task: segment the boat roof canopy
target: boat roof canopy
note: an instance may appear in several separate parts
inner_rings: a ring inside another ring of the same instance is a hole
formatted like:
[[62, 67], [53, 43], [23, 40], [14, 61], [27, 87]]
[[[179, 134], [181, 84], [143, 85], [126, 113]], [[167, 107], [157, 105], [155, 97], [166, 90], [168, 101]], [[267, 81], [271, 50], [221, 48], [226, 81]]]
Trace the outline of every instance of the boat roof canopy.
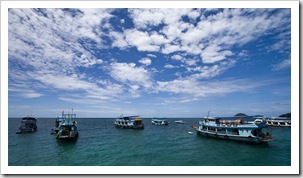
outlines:
[[26, 116], [28, 117], [23, 117], [22, 120], [36, 120], [38, 119], [30, 116]]

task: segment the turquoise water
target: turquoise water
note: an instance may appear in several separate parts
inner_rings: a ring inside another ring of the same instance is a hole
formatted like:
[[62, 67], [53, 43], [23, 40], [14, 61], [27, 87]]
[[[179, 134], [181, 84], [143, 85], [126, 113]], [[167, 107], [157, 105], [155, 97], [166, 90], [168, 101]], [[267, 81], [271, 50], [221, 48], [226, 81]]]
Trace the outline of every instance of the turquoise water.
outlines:
[[291, 128], [272, 128], [272, 133], [276, 140], [268, 144], [256, 145], [239, 142], [209, 138], [188, 134], [189, 131], [194, 131], [191, 126], [198, 123], [198, 118], [191, 118], [183, 119], [187, 124], [176, 124], [174, 121], [179, 119], [168, 119], [171, 123], [167, 126], [155, 126], [151, 124], [151, 119], [147, 118], [143, 119], [145, 126], [144, 130], [118, 129], [113, 125], [114, 119], [104, 118], [100, 119], [94, 118], [85, 118], [77, 119], [78, 125], [79, 137], [77, 141], [73, 142], [68, 142], [55, 139], [55, 135], [50, 135], [50, 131], [54, 124], [56, 119], [38, 119], [38, 132], [31, 134], [15, 134], [20, 124], [21, 119], [10, 118], [8, 124], [8, 165], [11, 166], [291, 166]]

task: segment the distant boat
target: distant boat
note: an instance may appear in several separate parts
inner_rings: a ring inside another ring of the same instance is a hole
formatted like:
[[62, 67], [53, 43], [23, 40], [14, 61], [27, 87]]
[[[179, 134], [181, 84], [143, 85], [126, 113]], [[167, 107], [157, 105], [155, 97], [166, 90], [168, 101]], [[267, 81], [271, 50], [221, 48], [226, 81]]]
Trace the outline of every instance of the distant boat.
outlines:
[[76, 114], [62, 114], [62, 121], [59, 122], [59, 130], [56, 136], [56, 139], [61, 139], [70, 140], [77, 139], [79, 135], [77, 128], [77, 123], [75, 119], [76, 119]]
[[266, 120], [266, 124], [270, 126], [285, 127], [291, 127], [291, 120], [290, 118], [280, 117], [274, 117], [270, 118]]
[[29, 133], [35, 132], [37, 129], [37, 118], [36, 118], [29, 116], [27, 117], [23, 117], [21, 121], [21, 125], [16, 133], [16, 134]]
[[273, 141], [272, 135], [264, 119], [257, 118], [252, 122], [244, 122], [242, 118], [238, 118], [234, 120], [219, 118], [203, 118], [199, 122], [199, 126], [192, 126], [196, 131], [198, 135], [214, 138], [229, 140], [234, 140], [253, 143], [261, 143]]
[[178, 120], [174, 122], [179, 124], [183, 124], [187, 123], [182, 120]]
[[170, 122], [165, 119], [155, 119], [157, 118], [153, 119], [152, 118], [151, 123], [154, 125], [168, 125], [169, 123]]
[[138, 129], [144, 129], [144, 127], [143, 120], [137, 116], [124, 116], [122, 115], [116, 119], [114, 123], [115, 126], [119, 128]]

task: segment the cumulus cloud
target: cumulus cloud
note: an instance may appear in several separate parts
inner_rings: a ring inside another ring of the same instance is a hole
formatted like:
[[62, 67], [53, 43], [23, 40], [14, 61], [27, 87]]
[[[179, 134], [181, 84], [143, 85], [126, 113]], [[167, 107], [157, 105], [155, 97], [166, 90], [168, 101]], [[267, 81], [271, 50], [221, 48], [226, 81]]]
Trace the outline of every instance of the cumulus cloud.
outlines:
[[[136, 27], [141, 28], [146, 28], [150, 26], [156, 26], [162, 23], [168, 24], [172, 24], [176, 23], [185, 15], [192, 11], [191, 9], [183, 8], [185, 9], [179, 8], [174, 8], [176, 9], [170, 8], [171, 9], [153, 8], [149, 9], [141, 8], [139, 9], [129, 9], [130, 16], [131, 16]], [[193, 13], [192, 12], [191, 17], [195, 17], [197, 15]]]
[[132, 85], [134, 84], [148, 88], [151, 87], [151, 80], [150, 75], [148, 71], [142, 67], [136, 67], [136, 64], [132, 63], [119, 63], [115, 62], [117, 63], [112, 63], [110, 66], [111, 69], [110, 72], [111, 77], [120, 82], [124, 83], [128, 85]]
[[226, 59], [227, 56], [230, 56], [234, 54], [229, 50], [222, 50], [221, 47], [215, 44], [209, 46], [204, 49], [201, 55], [203, 63], [212, 63], [220, 61]]
[[[160, 51], [164, 54], [170, 54], [176, 52], [185, 52], [191, 55], [200, 55], [204, 63], [212, 63], [227, 59], [227, 58], [235, 53], [230, 48], [235, 45], [241, 46], [267, 33], [271, 33], [271, 30], [284, 24], [289, 27], [288, 21], [289, 11], [285, 10], [281, 10], [277, 14], [273, 15], [270, 9], [269, 10], [263, 9], [258, 10], [254, 9], [212, 9], [208, 10], [178, 9], [129, 9], [130, 16], [135, 24], [135, 28], [142, 33], [144, 29], [144, 35], [138, 33], [138, 38], [133, 37], [132, 39], [144, 40], [144, 43], [133, 44], [138, 50], [145, 51]], [[160, 42], [159, 44], [150, 38], [154, 28], [160, 28], [159, 34], [156, 35]], [[191, 21], [185, 21], [182, 17], [188, 17]], [[272, 47], [273, 49], [277, 48], [281, 49], [278, 44]], [[211, 11], [213, 15], [205, 15]], [[126, 34], [127, 36], [132, 34]], [[285, 29], [284, 27], [281, 31]]]
[[[176, 94], [185, 94], [197, 97], [202, 97], [216, 92], [222, 94], [232, 92], [243, 91], [234, 85], [232, 80], [231, 85], [221, 82], [207, 84], [202, 81], [222, 74], [236, 64], [236, 60], [231, 57], [246, 57], [251, 52], [247, 50], [234, 50], [248, 43], [256, 40], [263, 35], [271, 36], [273, 31], [282, 33], [274, 39], [277, 43], [264, 48], [268, 51], [282, 51], [282, 44], [286, 44], [286, 49], [290, 48], [289, 18], [291, 10], [251, 9], [196, 9], [184, 8], [168, 9], [156, 8], [126, 9], [128, 16], [118, 20], [119, 25], [113, 24], [111, 20], [117, 16], [114, 9], [23, 9], [9, 9], [8, 16], [8, 42], [10, 92], [21, 93], [23, 88], [19, 84], [28, 86], [27, 81], [34, 83], [36, 87], [43, 89], [50, 88], [56, 90], [62, 90], [72, 92], [79, 91], [83, 93], [75, 98], [85, 97], [97, 100], [106, 100], [117, 99], [121, 93], [126, 92], [133, 97], [139, 97], [142, 90], [150, 90], [154, 92], [168, 92]], [[184, 69], [186, 73], [173, 78], [157, 81], [147, 69], [147, 65], [155, 74], [164, 69], [179, 69], [178, 74]], [[130, 51], [136, 51], [140, 53], [139, 62], [142, 66], [136, 66], [135, 62], [126, 61], [115, 56]], [[32, 89], [24, 90], [24, 97], [32, 98], [44, 96], [44, 93]], [[273, 66], [272, 70], [277, 71], [290, 66], [290, 58]], [[229, 85], [226, 89], [222, 89], [217, 86], [218, 83]], [[94, 71], [94, 75], [85, 72], [88, 71]], [[125, 26], [119, 30], [116, 26]], [[156, 61], [149, 59], [158, 57]], [[60, 96], [64, 101], [68, 98]], [[181, 76], [186, 76], [184, 80]]]
[[126, 30], [125, 33], [125, 39], [131, 46], [135, 46], [139, 51], [159, 51], [160, 47], [161, 46], [157, 45], [154, 41], [152, 41], [150, 36], [149, 33], [141, 31], [136, 30], [132, 29], [134, 30]]
[[151, 65], [152, 62], [151, 59], [147, 58], [143, 58], [139, 60], [140, 63], [147, 66]]
[[165, 68], [172, 69], [177, 67], [170, 64], [167, 64], [163, 67]]

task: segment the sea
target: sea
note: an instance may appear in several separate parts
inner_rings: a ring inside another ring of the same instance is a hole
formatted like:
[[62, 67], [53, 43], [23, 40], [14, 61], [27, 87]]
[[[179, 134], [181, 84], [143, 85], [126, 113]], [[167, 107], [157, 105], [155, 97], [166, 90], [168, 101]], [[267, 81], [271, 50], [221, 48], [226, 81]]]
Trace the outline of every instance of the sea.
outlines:
[[55, 118], [42, 118], [37, 121], [38, 128], [37, 132], [29, 134], [16, 134], [21, 120], [20, 118], [8, 118], [8, 166], [291, 166], [291, 127], [271, 127], [272, 134], [275, 140], [267, 144], [252, 144], [228, 140], [224, 140], [205, 137], [197, 135], [191, 125], [198, 125], [199, 118], [182, 118], [187, 123], [183, 124], [174, 123], [181, 118], [165, 118], [170, 122], [168, 126], [156, 126], [151, 124], [151, 118], [142, 118], [146, 128], [142, 130], [137, 130], [116, 128], [114, 124], [114, 118], [77, 118], [79, 138], [73, 142], [61, 140], [57, 140], [50, 132], [55, 124]]

